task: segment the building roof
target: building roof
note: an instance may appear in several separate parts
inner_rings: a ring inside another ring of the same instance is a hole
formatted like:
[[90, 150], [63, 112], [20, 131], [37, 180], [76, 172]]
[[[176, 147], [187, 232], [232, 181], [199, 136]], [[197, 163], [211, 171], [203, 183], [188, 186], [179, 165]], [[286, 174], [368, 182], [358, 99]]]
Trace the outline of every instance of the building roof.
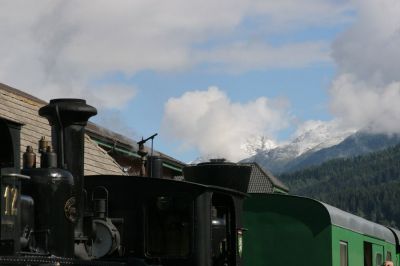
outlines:
[[[51, 140], [51, 129], [48, 120], [38, 115], [38, 110], [47, 103], [44, 101], [21, 91], [0, 83], [0, 118], [15, 122], [22, 125], [20, 139], [21, 161], [22, 159], [22, 153], [27, 146], [32, 146], [37, 152], [38, 141], [43, 136], [47, 139]], [[94, 142], [91, 138], [86, 135], [85, 138], [85, 152], [84, 156], [85, 160], [84, 170], [86, 175], [105, 174], [116, 174], [120, 175], [124, 173], [120, 167], [111, 156], [110, 156]]]
[[4, 91], [6, 91], [15, 95], [17, 95], [32, 101], [43, 105], [47, 104], [47, 102], [43, 100], [29, 94], [14, 88], [2, 83], [0, 83], [0, 89]]
[[248, 193], [268, 193], [279, 192], [288, 193], [289, 188], [271, 173], [267, 170], [263, 168], [255, 162], [251, 163], [243, 163], [244, 165], [248, 165], [252, 167], [252, 169], [248, 189]]
[[[113, 149], [129, 156], [140, 157], [137, 153], [139, 149], [137, 142], [125, 136], [90, 122], [89, 122], [86, 130], [89, 136], [100, 145], [104, 147], [108, 147], [111, 151]], [[156, 156], [162, 157], [165, 165], [164, 166], [168, 167], [180, 172], [181, 168], [187, 165], [183, 162], [176, 159], [156, 150], [153, 150], [153, 155]], [[150, 154], [150, 148], [146, 147], [149, 152]]]

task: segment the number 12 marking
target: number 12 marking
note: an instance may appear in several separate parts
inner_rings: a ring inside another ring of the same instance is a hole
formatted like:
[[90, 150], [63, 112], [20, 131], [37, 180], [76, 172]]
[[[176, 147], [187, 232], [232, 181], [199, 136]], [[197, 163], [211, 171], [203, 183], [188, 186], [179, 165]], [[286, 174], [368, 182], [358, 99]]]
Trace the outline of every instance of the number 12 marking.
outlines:
[[17, 211], [16, 204], [17, 206], [18, 189], [10, 186], [6, 186], [3, 197], [4, 197], [5, 201], [5, 205], [4, 212], [5, 215], [10, 215], [14, 216], [17, 215]]

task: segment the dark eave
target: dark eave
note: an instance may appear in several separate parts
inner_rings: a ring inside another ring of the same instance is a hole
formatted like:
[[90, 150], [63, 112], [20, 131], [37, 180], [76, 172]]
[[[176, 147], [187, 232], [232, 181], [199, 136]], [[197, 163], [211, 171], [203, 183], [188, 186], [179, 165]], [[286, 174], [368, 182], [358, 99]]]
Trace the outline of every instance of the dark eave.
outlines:
[[[93, 123], [89, 122], [86, 130], [88, 135], [97, 143], [101, 146], [133, 157], [139, 158], [141, 157], [137, 154], [138, 148], [137, 142], [120, 134], [107, 129]], [[164, 159], [163, 165], [166, 167], [176, 171], [181, 172], [181, 170], [186, 164], [167, 155], [156, 150], [153, 150], [153, 155], [158, 156]], [[148, 146], [147, 148], [149, 151], [150, 149]]]

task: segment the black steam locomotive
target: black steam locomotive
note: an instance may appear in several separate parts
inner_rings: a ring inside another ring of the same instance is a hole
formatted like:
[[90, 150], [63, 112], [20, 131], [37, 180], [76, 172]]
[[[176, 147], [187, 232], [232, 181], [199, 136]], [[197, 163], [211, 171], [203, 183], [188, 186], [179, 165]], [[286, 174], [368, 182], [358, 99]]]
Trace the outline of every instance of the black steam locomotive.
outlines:
[[[86, 124], [89, 118], [97, 113], [96, 109], [86, 104], [85, 100], [73, 99], [56, 99], [40, 109], [39, 114], [47, 118], [52, 128], [52, 145], [55, 151], [43, 140], [40, 150], [41, 168], [34, 168], [34, 158], [30, 149], [24, 154], [24, 166], [22, 170], [1, 174], [1, 209], [0, 264], [13, 265], [159, 265], [172, 266], [189, 265], [193, 266], [224, 265], [241, 265], [242, 245], [242, 206], [250, 175], [250, 167], [217, 161], [184, 168], [185, 181], [151, 177], [103, 175], [93, 176], [83, 176], [84, 158], [84, 134]], [[154, 172], [161, 168], [161, 160], [152, 160]]]

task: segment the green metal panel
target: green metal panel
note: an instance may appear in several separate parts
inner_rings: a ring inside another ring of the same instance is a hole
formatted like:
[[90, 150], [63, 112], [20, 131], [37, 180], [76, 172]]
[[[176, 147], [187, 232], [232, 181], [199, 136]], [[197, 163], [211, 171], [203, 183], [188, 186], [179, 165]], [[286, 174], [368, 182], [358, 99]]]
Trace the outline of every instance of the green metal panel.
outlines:
[[364, 239], [362, 235], [359, 234], [346, 229], [341, 228], [336, 226], [332, 226], [332, 266], [340, 266], [340, 241], [346, 242], [348, 245], [348, 266], [357, 265], [364, 265], [363, 258], [363, 243]]
[[245, 266], [292, 265], [308, 265], [331, 266], [331, 229], [327, 212], [316, 202], [299, 198], [294, 200], [290, 197], [268, 196], [264, 197], [260, 196], [244, 200], [244, 226], [249, 230], [244, 233], [244, 241], [243, 254]]
[[396, 243], [396, 239], [393, 233], [390, 229], [386, 227], [372, 222], [360, 217], [344, 211], [337, 208], [329, 205], [322, 202], [318, 202], [329, 212], [331, 224], [343, 228], [345, 228], [354, 232], [356, 232], [362, 235], [370, 236], [394, 244]]
[[380, 266], [382, 265], [384, 261], [383, 257], [384, 251], [384, 249], [382, 245], [373, 244], [372, 247], [372, 255], [373, 253], [372, 262], [373, 262], [372, 265], [375, 266]]
[[[364, 242], [371, 243], [371, 251], [375, 244], [373, 260], [376, 265], [376, 253], [382, 254], [382, 262], [386, 257], [387, 251], [390, 251], [394, 260], [395, 249], [395, 241], [387, 233], [385, 228], [355, 216], [336, 209], [320, 202], [307, 198], [283, 195], [271, 194], [267, 195], [254, 195], [244, 201], [244, 225], [248, 230], [244, 235], [243, 257], [245, 266], [296, 265], [340, 266], [340, 241], [346, 242], [348, 251], [348, 266], [359, 266], [364, 265]], [[374, 232], [374, 236], [367, 233]], [[347, 225], [343, 228], [340, 224]], [[351, 224], [352, 220], [355, 224]]]
[[182, 169], [178, 167], [171, 165], [165, 162], [164, 162], [161, 164], [165, 167], [181, 173], [182, 173]]
[[100, 140], [94, 138], [90, 138], [99, 145], [106, 147], [125, 154], [131, 156], [138, 158], [142, 158], [135, 152], [132, 152], [122, 148], [116, 147], [115, 146]]
[[274, 185], [273, 189], [273, 193], [279, 193], [287, 195], [288, 193], [288, 192], [278, 187], [275, 187]]
[[395, 253], [395, 245], [379, 239], [361, 234], [347, 229], [336, 226], [332, 226], [332, 252], [333, 266], [340, 266], [340, 241], [347, 242], [348, 244], [348, 256], [349, 266], [358, 265], [364, 265], [364, 242], [372, 243], [373, 261], [373, 265], [377, 264], [376, 263], [376, 255], [379, 251], [382, 256], [384, 262], [385, 259], [385, 255], [387, 251], [391, 252], [393, 257]]

